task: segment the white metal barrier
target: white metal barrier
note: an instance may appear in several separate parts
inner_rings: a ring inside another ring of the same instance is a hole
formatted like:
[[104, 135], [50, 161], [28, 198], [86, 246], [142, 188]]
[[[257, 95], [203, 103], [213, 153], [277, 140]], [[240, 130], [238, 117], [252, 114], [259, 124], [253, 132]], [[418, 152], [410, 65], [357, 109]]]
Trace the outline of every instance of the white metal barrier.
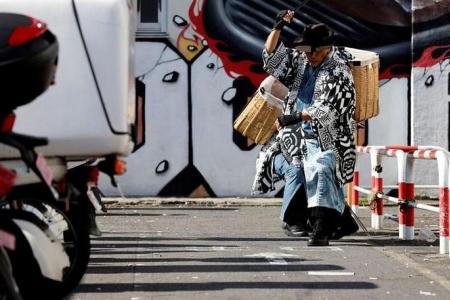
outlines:
[[[380, 229], [383, 227], [383, 210], [384, 200], [393, 202], [399, 205], [399, 239], [414, 240], [414, 209], [417, 208], [439, 213], [440, 254], [449, 253], [449, 188], [450, 184], [449, 173], [450, 153], [442, 147], [432, 146], [357, 146], [357, 152], [359, 155], [366, 154], [370, 154], [371, 162], [371, 186], [372, 190], [365, 189], [359, 186], [359, 164], [357, 160], [351, 193], [352, 209], [356, 214], [359, 206], [359, 192], [373, 196], [371, 222], [373, 229]], [[439, 180], [439, 207], [429, 206], [431, 205], [420, 204], [415, 201], [413, 171], [415, 159], [429, 159], [437, 161]], [[398, 173], [398, 187], [399, 193], [398, 198], [384, 195], [383, 190], [383, 178], [382, 157], [384, 156], [397, 158]]]

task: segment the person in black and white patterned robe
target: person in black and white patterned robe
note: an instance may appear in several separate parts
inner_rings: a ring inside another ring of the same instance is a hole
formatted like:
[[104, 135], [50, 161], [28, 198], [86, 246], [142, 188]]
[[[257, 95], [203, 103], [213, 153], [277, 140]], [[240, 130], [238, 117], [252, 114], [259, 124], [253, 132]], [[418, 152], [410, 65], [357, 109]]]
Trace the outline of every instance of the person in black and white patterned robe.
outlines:
[[[345, 204], [343, 185], [352, 180], [356, 157], [353, 135], [353, 122], [352, 118], [355, 108], [355, 92], [353, 79], [348, 63], [351, 58], [350, 53], [332, 46], [330, 33], [324, 24], [317, 24], [306, 27], [301, 39], [294, 41], [295, 48], [288, 48], [278, 39], [283, 26], [291, 22], [294, 13], [290, 11], [281, 11], [278, 17], [278, 23], [268, 37], [263, 54], [264, 69], [283, 83], [289, 90], [283, 114], [277, 121], [278, 135], [272, 142], [278, 146], [289, 163], [303, 169], [305, 173], [306, 187], [310, 220], [313, 231], [307, 244], [311, 246], [329, 245], [328, 239], [334, 234], [339, 237], [356, 231], [358, 227], [352, 218]], [[267, 149], [272, 149], [277, 146], [270, 145]], [[257, 174], [268, 174], [259, 170]], [[258, 186], [258, 175], [254, 186]]]

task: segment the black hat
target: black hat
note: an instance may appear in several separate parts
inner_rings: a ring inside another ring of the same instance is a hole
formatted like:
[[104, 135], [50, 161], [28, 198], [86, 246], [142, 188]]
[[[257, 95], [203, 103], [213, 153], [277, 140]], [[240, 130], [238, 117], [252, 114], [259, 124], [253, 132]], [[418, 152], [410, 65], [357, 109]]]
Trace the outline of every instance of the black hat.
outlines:
[[333, 43], [331, 32], [328, 29], [324, 24], [312, 24], [310, 25], [306, 25], [302, 35], [298, 38], [293, 43], [295, 47], [301, 48], [300, 50], [307, 52], [313, 51], [318, 48], [323, 47], [331, 46]]

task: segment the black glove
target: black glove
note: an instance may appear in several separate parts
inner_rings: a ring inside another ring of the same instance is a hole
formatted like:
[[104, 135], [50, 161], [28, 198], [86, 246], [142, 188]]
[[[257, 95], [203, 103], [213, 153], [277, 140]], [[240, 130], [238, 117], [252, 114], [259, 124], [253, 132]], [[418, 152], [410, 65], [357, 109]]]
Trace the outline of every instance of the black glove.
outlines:
[[286, 115], [282, 115], [278, 117], [278, 123], [283, 127], [290, 125], [293, 125], [297, 123], [302, 121], [301, 114], [297, 113], [293, 113], [295, 114]]
[[287, 15], [288, 11], [289, 10], [281, 10], [278, 14], [276, 18], [275, 23], [273, 27], [274, 30], [282, 30], [284, 26], [288, 24], [283, 18]]

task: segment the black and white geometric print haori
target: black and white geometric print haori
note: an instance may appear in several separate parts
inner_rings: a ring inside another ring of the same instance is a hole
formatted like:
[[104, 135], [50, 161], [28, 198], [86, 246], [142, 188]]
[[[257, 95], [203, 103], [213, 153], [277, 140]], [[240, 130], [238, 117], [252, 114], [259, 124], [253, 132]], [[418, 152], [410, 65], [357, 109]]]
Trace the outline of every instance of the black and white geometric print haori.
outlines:
[[256, 161], [256, 173], [252, 187], [252, 194], [263, 194], [275, 190], [275, 183], [281, 180], [274, 172], [274, 156], [281, 152], [280, 145], [276, 141], [274, 136], [267, 144], [263, 146], [260, 152]]
[[[331, 150], [336, 154], [337, 163], [336, 170], [336, 176], [337, 184], [341, 186], [352, 180], [356, 157], [353, 134], [354, 124], [352, 118], [355, 108], [355, 91], [351, 71], [347, 62], [353, 57], [343, 49], [334, 48], [318, 73], [313, 96], [313, 105], [306, 109], [312, 119], [311, 123], [313, 131], [316, 135], [322, 151]], [[264, 68], [286, 86], [289, 90], [284, 109], [284, 114], [292, 114], [295, 110], [295, 105], [301, 81], [308, 62], [305, 54], [295, 49], [287, 48], [281, 42], [275, 51], [269, 55], [264, 48], [263, 55]], [[300, 145], [295, 147], [287, 147], [288, 151], [282, 151], [288, 161], [300, 161], [305, 150], [304, 141], [300, 134], [296, 140], [300, 141]], [[278, 132], [278, 142], [282, 141], [283, 132], [288, 131], [284, 134], [292, 134], [292, 128], [287, 128]]]
[[[352, 79], [344, 76], [350, 72], [343, 69], [339, 77], [333, 74], [329, 74], [323, 77], [322, 87], [323, 87], [322, 93], [315, 101], [312, 106], [306, 109], [307, 113], [312, 117], [312, 130], [318, 134], [318, 140], [322, 150], [332, 150], [336, 155], [337, 162], [336, 169], [336, 179], [339, 185], [343, 185], [349, 182], [353, 179], [353, 174], [356, 158], [356, 154], [354, 146], [352, 118], [355, 108], [355, 92]], [[337, 65], [336, 68], [341, 68], [341, 65]]]
[[305, 145], [303, 142], [303, 135], [302, 126], [301, 122], [293, 125], [289, 125], [282, 128], [276, 138], [276, 140], [280, 146], [281, 151], [288, 162], [299, 167], [303, 167], [302, 161], [304, 150]]

